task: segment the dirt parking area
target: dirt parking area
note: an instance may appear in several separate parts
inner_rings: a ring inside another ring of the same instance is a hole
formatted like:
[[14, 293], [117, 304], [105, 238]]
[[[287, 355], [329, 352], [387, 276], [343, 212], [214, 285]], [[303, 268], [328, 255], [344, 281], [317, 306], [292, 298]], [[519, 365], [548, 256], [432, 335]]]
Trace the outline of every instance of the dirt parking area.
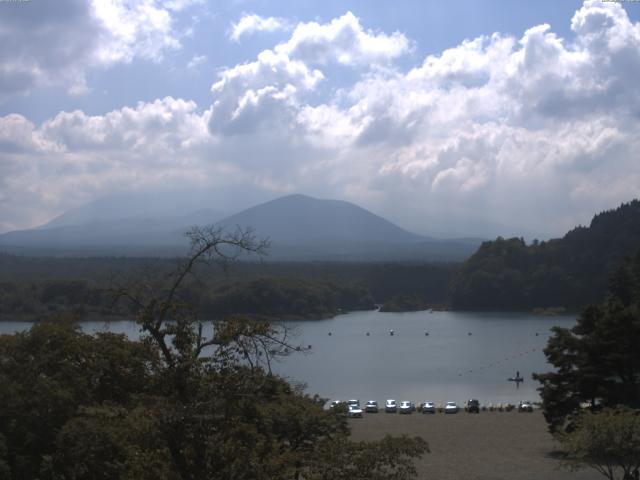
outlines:
[[430, 452], [416, 462], [420, 479], [455, 480], [500, 480], [504, 479], [543, 480], [594, 480], [604, 478], [595, 471], [588, 469], [573, 473], [559, 467], [561, 463], [552, 455], [557, 445], [547, 431], [547, 427], [541, 412], [526, 413], [512, 412], [482, 412], [478, 414], [469, 414], [463, 411], [454, 415], [414, 413], [407, 415], [380, 413], [366, 415], [363, 419], [349, 419], [353, 440], [373, 440], [382, 438], [386, 433], [394, 435], [406, 434], [412, 436], [419, 435], [429, 443]]

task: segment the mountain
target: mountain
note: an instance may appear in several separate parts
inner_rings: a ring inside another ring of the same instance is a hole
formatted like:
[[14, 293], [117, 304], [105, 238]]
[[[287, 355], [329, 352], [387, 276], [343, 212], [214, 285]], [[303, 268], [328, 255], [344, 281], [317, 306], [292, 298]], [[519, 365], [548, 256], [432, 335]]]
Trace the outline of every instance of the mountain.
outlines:
[[227, 227], [242, 226], [251, 226], [258, 236], [268, 236], [274, 243], [296, 245], [321, 245], [334, 242], [410, 243], [425, 240], [425, 238], [407, 231], [381, 217], [350, 202], [335, 200], [323, 200], [297, 194], [279, 198], [248, 209], [222, 220], [219, 224]]
[[596, 214], [588, 227], [580, 226], [568, 232], [564, 237], [543, 242], [535, 242], [528, 245], [520, 238], [504, 239], [500, 237], [494, 241], [486, 242], [461, 266], [451, 285], [451, 306], [455, 309], [515, 310], [561, 306], [570, 309], [577, 309], [587, 304], [600, 302], [605, 293], [609, 276], [625, 257], [636, 253], [640, 248], [640, 200], [634, 200], [615, 209]]
[[469, 239], [455, 240], [442, 240], [421, 236], [405, 230], [383, 218], [350, 202], [336, 200], [318, 199], [299, 194], [279, 198], [250, 208], [222, 220], [218, 225], [228, 228], [251, 226], [258, 238], [270, 238], [269, 259], [300, 261], [309, 260], [374, 261], [458, 261], [468, 257], [481, 242]]
[[174, 255], [183, 253], [187, 246], [183, 233], [190, 225], [214, 223], [228, 229], [252, 227], [257, 237], [271, 239], [269, 258], [275, 260], [347, 260], [351, 261], [424, 260], [460, 260], [469, 256], [481, 242], [468, 239], [454, 240], [439, 240], [411, 233], [361, 207], [345, 201], [317, 199], [299, 194], [276, 199], [252, 207], [220, 220], [220, 213], [210, 210], [201, 210], [187, 215], [158, 217], [148, 216], [114, 218], [114, 211], [141, 214], [146, 213], [138, 206], [129, 212], [125, 204], [114, 210], [114, 202], [95, 202], [66, 213], [37, 229], [11, 232], [0, 236], [0, 245], [6, 251], [12, 253], [50, 255], [117, 255], [141, 256]]
[[[200, 188], [190, 188], [145, 192], [133, 192], [114, 194], [98, 198], [86, 204], [69, 210], [39, 228], [52, 228], [100, 223], [125, 219], [142, 219], [155, 220], [179, 218], [204, 209], [215, 211], [215, 218], [208, 221], [216, 221], [231, 213], [271, 198], [260, 190], [255, 189], [225, 188], [212, 189]], [[240, 190], [244, 193], [241, 198], [234, 190]]]
[[60, 255], [152, 255], [175, 254], [184, 249], [185, 242], [184, 233], [192, 225], [214, 224], [223, 215], [213, 210], [205, 209], [179, 216], [159, 218], [123, 218], [104, 220], [93, 220], [89, 218], [82, 218], [83, 223], [69, 225], [67, 222], [76, 215], [63, 216], [48, 224], [31, 230], [15, 231], [0, 235], [0, 246], [4, 246], [6, 251], [25, 254]]

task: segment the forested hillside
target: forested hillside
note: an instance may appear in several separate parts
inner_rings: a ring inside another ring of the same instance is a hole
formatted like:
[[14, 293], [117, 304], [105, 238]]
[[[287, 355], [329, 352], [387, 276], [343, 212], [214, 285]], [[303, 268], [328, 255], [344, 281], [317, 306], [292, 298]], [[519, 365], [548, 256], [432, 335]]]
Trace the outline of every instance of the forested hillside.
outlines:
[[[446, 301], [447, 289], [456, 264], [354, 263], [260, 263], [239, 262], [225, 273], [212, 266], [201, 266], [198, 270], [197, 281], [186, 282], [183, 290], [184, 300], [198, 308], [200, 313], [207, 318], [222, 317], [230, 313], [241, 313], [280, 318], [321, 318], [347, 311], [371, 309], [374, 303], [386, 303], [396, 295], [409, 295], [425, 306], [443, 305]], [[135, 283], [142, 271], [149, 277], [162, 278], [175, 268], [175, 261], [169, 259], [103, 258], [55, 258], [0, 255], [0, 320], [31, 320], [71, 311], [80, 318], [96, 318], [106, 316], [131, 318], [132, 313], [122, 304], [114, 301], [113, 288], [122, 283]]]
[[479, 249], [458, 271], [451, 284], [450, 304], [453, 309], [486, 309], [515, 310], [561, 306], [571, 309], [577, 309], [587, 304], [601, 301], [605, 291], [609, 274], [616, 268], [624, 257], [635, 253], [640, 247], [640, 201], [634, 200], [615, 209], [597, 214], [588, 227], [577, 227], [566, 234], [563, 238], [527, 245], [523, 239], [514, 238], [508, 239], [499, 238], [494, 241], [484, 242]]

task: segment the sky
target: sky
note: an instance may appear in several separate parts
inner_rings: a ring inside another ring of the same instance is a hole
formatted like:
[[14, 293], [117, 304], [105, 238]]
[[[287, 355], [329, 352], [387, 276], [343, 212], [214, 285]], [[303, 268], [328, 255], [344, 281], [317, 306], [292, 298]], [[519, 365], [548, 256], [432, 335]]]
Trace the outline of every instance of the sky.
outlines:
[[209, 192], [218, 204], [201, 207], [229, 211], [254, 201], [295, 193], [352, 201], [418, 233], [443, 236], [500, 234], [544, 238], [561, 235], [576, 224], [587, 224], [595, 213], [640, 196], [640, 2], [588, 1], [442, 1], [178, 0], [0, 0], [0, 232], [36, 227], [71, 209], [103, 197], [137, 194], [170, 195]]

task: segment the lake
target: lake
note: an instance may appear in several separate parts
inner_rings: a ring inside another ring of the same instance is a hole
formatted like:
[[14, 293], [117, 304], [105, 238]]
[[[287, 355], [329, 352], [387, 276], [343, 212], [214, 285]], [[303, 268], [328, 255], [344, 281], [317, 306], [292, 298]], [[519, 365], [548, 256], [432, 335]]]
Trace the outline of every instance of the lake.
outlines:
[[[572, 327], [575, 323], [575, 316], [543, 317], [525, 313], [414, 312], [406, 313], [366, 312], [355, 312], [324, 320], [291, 322], [285, 324], [296, 333], [295, 343], [313, 346], [310, 353], [294, 353], [274, 365], [275, 370], [292, 381], [307, 383], [307, 391], [332, 399], [376, 399], [380, 404], [386, 399], [437, 402], [456, 401], [460, 403], [471, 397], [480, 399], [481, 403], [498, 402], [516, 403], [522, 400], [538, 400], [537, 383], [531, 379], [531, 373], [549, 371], [543, 352], [553, 326]], [[81, 324], [88, 333], [106, 329], [125, 333], [134, 339], [138, 334], [138, 326], [133, 322], [121, 321], [108, 323], [87, 321]], [[22, 322], [1, 322], [0, 333], [11, 333], [28, 328], [30, 324]], [[525, 380], [519, 385], [506, 380], [518, 371]], [[394, 336], [388, 333], [393, 328]]]

